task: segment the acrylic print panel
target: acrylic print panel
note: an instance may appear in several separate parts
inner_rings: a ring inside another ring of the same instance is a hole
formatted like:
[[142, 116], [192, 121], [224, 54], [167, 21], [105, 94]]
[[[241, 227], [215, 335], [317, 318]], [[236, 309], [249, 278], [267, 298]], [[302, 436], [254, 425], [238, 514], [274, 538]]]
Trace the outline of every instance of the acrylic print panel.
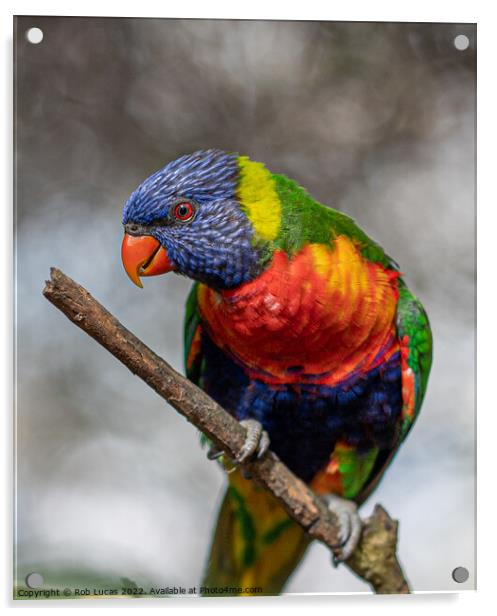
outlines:
[[[187, 317], [188, 375], [239, 419], [257, 418], [269, 433], [271, 449], [310, 487], [355, 523], [353, 500], [365, 501], [358, 511], [364, 520], [379, 502], [399, 524], [397, 554], [412, 591], [456, 591], [475, 588], [474, 527], [474, 150], [476, 26], [469, 24], [364, 23], [37, 17], [15, 19], [16, 277], [17, 312], [15, 598], [200, 595], [201, 585], [257, 594], [371, 592], [370, 586], [344, 563], [333, 569], [329, 548], [315, 540], [302, 557], [307, 536], [256, 481], [262, 464], [253, 466], [254, 480], [224, 470], [221, 462], [208, 460], [197, 429], [44, 298], [41, 291], [53, 265], [78, 282], [148, 346], [183, 374], [185, 303], [194, 279], [201, 282]], [[407, 288], [423, 303], [433, 330], [433, 364], [419, 416], [398, 448], [418, 409], [429, 365], [430, 341], [424, 315]], [[232, 486], [222, 528], [212, 539], [228, 478]], [[142, 278], [143, 290], [132, 284], [122, 264], [123, 220], [125, 225], [124, 265], [136, 283], [140, 273], [174, 272]], [[215, 545], [207, 582], [204, 576], [212, 541]], [[396, 453], [382, 477], [382, 464]]]

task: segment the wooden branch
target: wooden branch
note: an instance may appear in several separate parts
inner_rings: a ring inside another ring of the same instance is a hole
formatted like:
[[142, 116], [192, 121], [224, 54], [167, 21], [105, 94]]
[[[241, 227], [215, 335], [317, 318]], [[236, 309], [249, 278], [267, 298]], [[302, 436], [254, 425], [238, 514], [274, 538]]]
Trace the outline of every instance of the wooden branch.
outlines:
[[[47, 282], [42, 294], [76, 325], [92, 337], [153, 389], [189, 421], [210, 438], [217, 446], [234, 458], [241, 449], [245, 439], [245, 430], [238, 422], [203, 391], [176, 371], [128, 330], [84, 289], [56, 268], [51, 268], [51, 280]], [[270, 451], [261, 460], [245, 465], [255, 480], [267, 488], [281, 503], [290, 516], [303, 526], [310, 536], [321, 541], [339, 556], [337, 518], [328, 509], [325, 503], [304, 483], [299, 479]], [[364, 521], [361, 539], [354, 553], [345, 563], [353, 572], [370, 584], [375, 593], [409, 593], [408, 585], [396, 556], [398, 523], [390, 518], [383, 508], [377, 505], [372, 516]]]

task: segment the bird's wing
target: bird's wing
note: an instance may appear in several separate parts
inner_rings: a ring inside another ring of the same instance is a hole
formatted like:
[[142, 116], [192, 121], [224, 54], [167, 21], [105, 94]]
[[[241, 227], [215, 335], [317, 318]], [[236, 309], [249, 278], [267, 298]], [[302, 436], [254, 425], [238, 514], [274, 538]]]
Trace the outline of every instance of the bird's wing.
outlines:
[[432, 360], [432, 335], [427, 315], [421, 303], [411, 292], [402, 280], [399, 280], [399, 298], [397, 308], [397, 333], [399, 341], [401, 355], [402, 397], [403, 404], [400, 421], [400, 428], [394, 443], [390, 449], [380, 451], [368, 480], [355, 500], [360, 503], [364, 502], [375, 488], [399, 447], [404, 440], [419, 414], [425, 393]]
[[194, 283], [189, 294], [186, 305], [184, 328], [184, 358], [186, 374], [189, 379], [196, 384], [200, 386], [201, 377], [202, 355], [201, 339], [202, 337], [202, 324], [197, 301], [198, 283]]
[[400, 440], [404, 440], [419, 413], [425, 392], [432, 361], [432, 336], [429, 321], [426, 313], [420, 302], [402, 282], [399, 287], [399, 298], [397, 310], [397, 329], [402, 359], [402, 392], [403, 404]]

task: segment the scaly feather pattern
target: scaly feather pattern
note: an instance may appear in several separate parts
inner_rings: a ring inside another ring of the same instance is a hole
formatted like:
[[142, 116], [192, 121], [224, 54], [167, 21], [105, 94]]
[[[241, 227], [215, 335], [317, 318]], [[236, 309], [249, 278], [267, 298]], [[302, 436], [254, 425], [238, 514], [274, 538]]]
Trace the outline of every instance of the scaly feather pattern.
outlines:
[[398, 294], [396, 283], [399, 273], [365, 260], [349, 238], [340, 235], [335, 241], [333, 249], [323, 244], [308, 244], [291, 258], [283, 251], [275, 251], [271, 266], [254, 280], [236, 289], [218, 292], [202, 284], [197, 292], [201, 317], [212, 340], [247, 369], [251, 377], [273, 384], [310, 383], [332, 386], [360, 372], [365, 373], [398, 351], [394, 319]]

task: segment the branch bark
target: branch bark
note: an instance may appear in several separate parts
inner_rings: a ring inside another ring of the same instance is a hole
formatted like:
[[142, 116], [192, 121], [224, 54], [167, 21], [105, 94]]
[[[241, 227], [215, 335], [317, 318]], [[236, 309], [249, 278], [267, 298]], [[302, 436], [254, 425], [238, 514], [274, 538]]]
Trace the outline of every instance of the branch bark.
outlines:
[[[210, 438], [219, 447], [235, 458], [242, 447], [245, 437], [245, 430], [238, 422], [203, 391], [176, 371], [128, 330], [85, 289], [56, 268], [51, 268], [51, 277], [43, 291], [44, 296], [59, 309], [76, 325], [92, 337], [130, 370], [144, 381], [190, 422]], [[284, 465], [275, 454], [270, 451], [262, 459], [246, 465], [253, 478], [268, 489], [278, 499], [291, 517], [301, 524], [311, 537], [322, 542], [338, 555], [338, 529], [336, 516], [328, 510], [325, 503]], [[357, 575], [368, 583], [376, 593], [409, 593], [409, 587], [396, 555], [398, 525], [380, 505], [376, 505], [372, 517], [365, 519], [361, 539], [355, 551], [345, 564]]]

